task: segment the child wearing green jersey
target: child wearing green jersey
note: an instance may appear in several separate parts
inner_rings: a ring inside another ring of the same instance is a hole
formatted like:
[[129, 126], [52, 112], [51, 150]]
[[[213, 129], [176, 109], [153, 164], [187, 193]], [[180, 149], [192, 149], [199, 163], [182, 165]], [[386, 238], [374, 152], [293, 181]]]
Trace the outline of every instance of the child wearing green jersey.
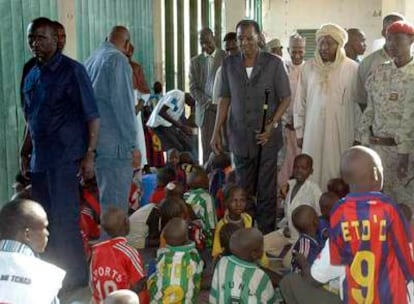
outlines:
[[268, 303], [274, 303], [275, 299], [274, 289], [268, 276], [255, 262], [263, 255], [263, 235], [257, 228], [242, 228], [233, 233], [230, 239], [230, 248], [232, 255], [221, 257], [215, 268], [209, 299], [209, 303], [213, 304], [218, 303], [247, 303], [251, 304]]
[[200, 289], [201, 276], [203, 268], [203, 263], [193, 242], [189, 241], [187, 223], [183, 218], [173, 218], [168, 222], [163, 231], [163, 235], [167, 244], [165, 248], [160, 248], [157, 253], [156, 270], [150, 277], [148, 281], [151, 303], [195, 303]]
[[192, 171], [189, 176], [187, 183], [189, 191], [184, 194], [185, 202], [191, 206], [196, 217], [201, 220], [203, 230], [205, 238], [206, 247], [210, 249], [213, 243], [214, 231], [217, 221], [214, 199], [208, 191], [209, 183], [208, 177], [204, 169], [199, 166], [194, 166]]

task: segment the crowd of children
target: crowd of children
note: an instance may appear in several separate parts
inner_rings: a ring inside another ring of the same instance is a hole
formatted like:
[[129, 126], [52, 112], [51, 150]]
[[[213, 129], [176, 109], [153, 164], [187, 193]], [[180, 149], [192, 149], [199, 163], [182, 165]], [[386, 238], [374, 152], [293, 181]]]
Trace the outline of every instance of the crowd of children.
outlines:
[[[146, 170], [143, 174], [156, 175], [156, 186], [150, 189], [149, 202], [135, 210], [131, 209], [129, 215], [119, 208], [109, 208], [104, 214], [100, 214], [96, 183], [90, 181], [81, 185], [82, 203], [80, 222], [85, 248], [90, 265], [90, 285], [94, 303], [101, 303], [115, 291], [124, 289], [131, 290], [139, 296], [139, 303], [247, 303], [283, 303], [283, 296], [287, 289], [279, 290], [279, 284], [286, 274], [295, 273], [304, 276], [310, 274], [310, 267], [320, 254], [330, 233], [332, 210], [339, 200], [346, 196], [350, 190], [347, 184], [340, 178], [330, 180], [327, 186], [328, 191], [323, 193], [310, 178], [312, 171], [312, 157], [302, 153], [295, 158], [292, 178], [281, 189], [284, 217], [273, 232], [264, 236], [257, 230], [253, 219], [246, 207], [250, 199], [245, 190], [236, 184], [228, 155], [212, 156], [205, 168], [195, 164], [188, 153], [181, 153], [173, 149], [167, 152], [167, 164], [156, 171]], [[16, 197], [30, 197], [30, 182], [23, 180], [18, 176], [15, 183]], [[411, 209], [405, 205], [398, 205], [409, 221], [412, 216]], [[98, 241], [100, 228], [109, 236], [108, 240]], [[120, 296], [128, 296], [120, 292]]]

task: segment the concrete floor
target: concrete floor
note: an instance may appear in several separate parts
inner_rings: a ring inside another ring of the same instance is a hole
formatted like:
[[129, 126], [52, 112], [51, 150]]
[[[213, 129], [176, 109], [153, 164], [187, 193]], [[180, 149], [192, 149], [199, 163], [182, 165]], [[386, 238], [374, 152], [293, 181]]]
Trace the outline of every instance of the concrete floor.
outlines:
[[[60, 299], [60, 303], [63, 304], [89, 304], [91, 299], [91, 293], [89, 287], [85, 287], [75, 291], [66, 297]], [[200, 293], [197, 304], [207, 304], [208, 302], [209, 291], [207, 290], [202, 290]]]
[[78, 289], [60, 299], [60, 303], [63, 304], [86, 304], [90, 303], [91, 297], [90, 287], [84, 287], [79, 289]]

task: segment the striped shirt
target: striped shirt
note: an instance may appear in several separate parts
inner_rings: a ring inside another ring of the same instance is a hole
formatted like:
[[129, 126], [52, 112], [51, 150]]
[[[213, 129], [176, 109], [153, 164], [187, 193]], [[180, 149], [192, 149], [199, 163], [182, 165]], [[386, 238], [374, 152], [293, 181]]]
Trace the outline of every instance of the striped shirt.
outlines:
[[[92, 247], [92, 256], [90, 264], [90, 283], [94, 300], [99, 303], [105, 299], [112, 291], [122, 289], [129, 289], [137, 283], [145, 278], [145, 273], [140, 255], [136, 249], [128, 245], [126, 237], [117, 237], [97, 244]], [[145, 291], [138, 294], [142, 303], [147, 303], [148, 297]]]
[[192, 208], [196, 216], [202, 221], [203, 227], [202, 226], [206, 239], [206, 246], [211, 249], [213, 242], [213, 231], [215, 228], [217, 221], [217, 219], [214, 204], [214, 198], [205, 189], [199, 188], [197, 189], [192, 189], [184, 194], [184, 198], [187, 204], [191, 205]]
[[[307, 260], [310, 266], [313, 262], [317, 257], [320, 253], [322, 249], [322, 247], [319, 241], [310, 236], [306, 234], [300, 234], [298, 241], [294, 244], [293, 250], [303, 255]], [[300, 268], [298, 264], [294, 258], [292, 260], [292, 272], [300, 273]]]
[[259, 268], [256, 264], [242, 260], [232, 255], [233, 256], [225, 256], [220, 259], [215, 269], [212, 282], [209, 300], [209, 304], [222, 303], [231, 303], [256, 304], [275, 303], [275, 296], [274, 289], [269, 278], [265, 272]]
[[157, 255], [156, 272], [151, 275], [148, 281], [148, 284], [151, 297], [151, 303], [195, 303], [200, 289], [201, 276], [203, 268], [203, 263], [193, 242], [187, 245], [179, 246], [167, 246], [158, 250]]
[[407, 282], [412, 281], [414, 277], [414, 266], [411, 234], [409, 230], [408, 224], [393, 201], [383, 193], [377, 192], [367, 192], [363, 193], [351, 193], [335, 204], [330, 213], [330, 223], [329, 238], [331, 265], [343, 265], [347, 268], [343, 285], [344, 303], [397, 303], [402, 304], [407, 303]]

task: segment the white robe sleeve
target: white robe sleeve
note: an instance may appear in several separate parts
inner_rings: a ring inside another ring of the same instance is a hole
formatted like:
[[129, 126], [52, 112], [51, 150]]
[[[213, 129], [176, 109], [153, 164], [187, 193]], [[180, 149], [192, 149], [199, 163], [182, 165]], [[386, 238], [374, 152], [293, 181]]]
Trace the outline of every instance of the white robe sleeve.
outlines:
[[299, 77], [297, 89], [295, 98], [293, 106], [293, 112], [294, 126], [296, 133], [297, 138], [303, 138], [304, 134], [305, 121], [306, 103], [307, 87], [307, 83], [305, 74], [306, 66], [301, 72]]

